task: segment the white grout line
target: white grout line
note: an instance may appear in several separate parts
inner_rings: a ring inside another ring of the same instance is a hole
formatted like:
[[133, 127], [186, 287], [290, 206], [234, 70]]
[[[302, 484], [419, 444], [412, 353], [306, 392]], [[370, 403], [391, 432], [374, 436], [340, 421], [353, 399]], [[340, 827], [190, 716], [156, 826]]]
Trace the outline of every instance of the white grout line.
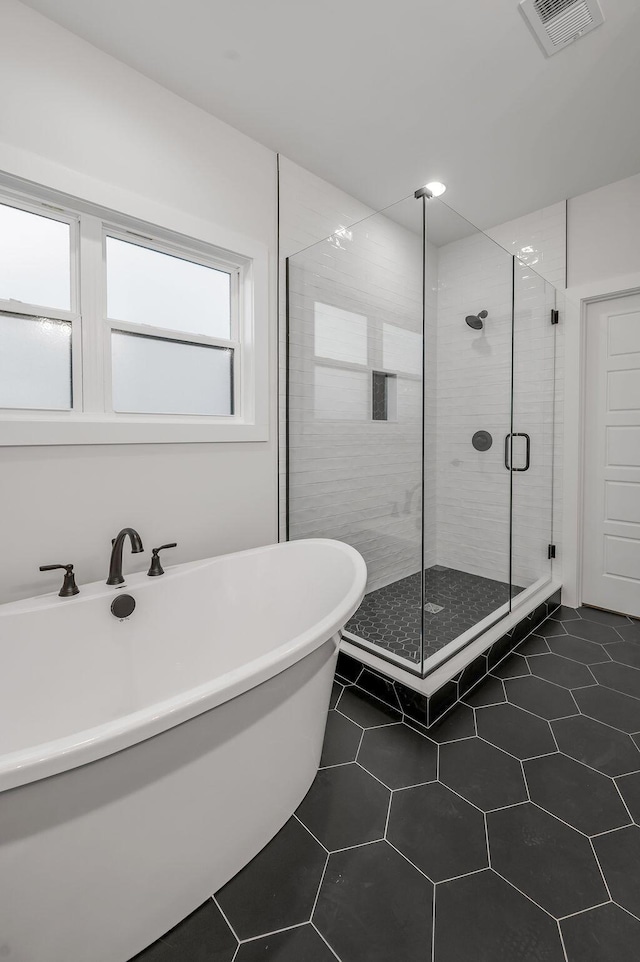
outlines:
[[317, 843], [321, 846], [325, 853], [329, 854], [330, 850], [319, 840], [297, 814], [295, 811], [292, 817], [296, 819], [299, 823]]
[[568, 956], [561, 927], [559, 920], [556, 920], [556, 923], [562, 950], [566, 962], [568, 962]]
[[388, 845], [420, 874], [433, 885], [437, 884], [421, 869], [399, 849], [390, 841], [388, 839], [384, 841]]
[[333, 850], [330, 850], [329, 854], [333, 855], [373, 845], [386, 840], [381, 836], [374, 839]]
[[330, 856], [331, 855], [327, 854], [324, 867], [321, 875], [316, 893], [309, 917], [309, 921], [312, 922], [322, 886], [325, 878], [329, 862]]
[[273, 930], [241, 940], [241, 945], [243, 945], [258, 941], [281, 933], [295, 930], [309, 924], [308, 921], [304, 921], [298, 923]]
[[611, 893], [605, 874], [603, 870], [596, 852], [595, 847], [593, 843], [593, 839], [589, 839], [590, 846], [600, 873], [604, 883], [605, 888], [608, 894], [611, 901], [613, 901]]
[[484, 867], [456, 876], [447, 878], [440, 880], [434, 884], [436, 887], [448, 883], [490, 871], [490, 866], [484, 866]]
[[326, 944], [328, 948], [338, 961], [338, 962], [342, 962], [339, 957], [333, 948], [319, 929], [316, 924], [312, 920], [311, 924], [313, 928], [321, 939]]
[[233, 927], [229, 919], [222, 908], [215, 895], [212, 895], [212, 900], [220, 912], [232, 933], [236, 939], [240, 942], [239, 936]]

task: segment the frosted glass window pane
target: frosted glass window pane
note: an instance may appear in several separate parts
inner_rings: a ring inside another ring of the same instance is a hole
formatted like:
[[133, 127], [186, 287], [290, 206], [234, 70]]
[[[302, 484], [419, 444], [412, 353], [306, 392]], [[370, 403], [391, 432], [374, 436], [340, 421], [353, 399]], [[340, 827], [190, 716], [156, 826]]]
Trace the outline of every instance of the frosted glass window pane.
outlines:
[[70, 264], [70, 229], [69, 225], [56, 220], [0, 204], [0, 299], [13, 299], [28, 304], [43, 306], [63, 310], [70, 310], [71, 273]]
[[179, 414], [188, 415], [229, 415], [233, 414], [232, 393], [233, 350], [112, 331], [112, 397], [114, 411], [122, 413]]
[[231, 274], [113, 238], [107, 237], [107, 311], [110, 318], [175, 330], [228, 339], [231, 337]]
[[316, 419], [329, 420], [356, 420], [360, 421], [369, 419], [369, 373], [322, 366], [316, 366], [314, 372], [314, 410]]
[[354, 363], [367, 364], [367, 335], [368, 317], [322, 303], [316, 302], [314, 306], [314, 351], [316, 356]]
[[413, 332], [397, 326], [385, 323], [383, 327], [383, 366], [388, 369], [410, 374], [421, 375], [423, 367], [423, 339], [420, 333]]
[[71, 355], [71, 323], [40, 318], [10, 315], [0, 315], [0, 408], [67, 410], [72, 407]]

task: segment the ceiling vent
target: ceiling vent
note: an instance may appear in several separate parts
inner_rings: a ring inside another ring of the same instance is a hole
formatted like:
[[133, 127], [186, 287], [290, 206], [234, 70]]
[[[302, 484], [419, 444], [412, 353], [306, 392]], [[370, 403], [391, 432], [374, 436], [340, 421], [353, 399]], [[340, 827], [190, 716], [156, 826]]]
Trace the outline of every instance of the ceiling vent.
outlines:
[[521, 0], [520, 7], [522, 12], [546, 54], [550, 56], [558, 52], [569, 44], [602, 24], [604, 19], [598, 0]]

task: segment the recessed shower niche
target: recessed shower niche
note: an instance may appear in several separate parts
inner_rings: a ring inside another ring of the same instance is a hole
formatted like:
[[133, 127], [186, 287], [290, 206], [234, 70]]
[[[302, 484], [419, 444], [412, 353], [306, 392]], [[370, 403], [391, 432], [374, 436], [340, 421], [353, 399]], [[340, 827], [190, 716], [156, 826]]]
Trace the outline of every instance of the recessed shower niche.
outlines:
[[325, 537], [346, 541], [360, 551], [368, 566], [367, 594], [343, 636], [351, 642], [424, 677], [552, 581], [553, 487], [556, 328], [550, 314], [560, 306], [557, 289], [438, 199], [410, 197], [287, 258], [287, 406], [287, 534], [290, 539]]

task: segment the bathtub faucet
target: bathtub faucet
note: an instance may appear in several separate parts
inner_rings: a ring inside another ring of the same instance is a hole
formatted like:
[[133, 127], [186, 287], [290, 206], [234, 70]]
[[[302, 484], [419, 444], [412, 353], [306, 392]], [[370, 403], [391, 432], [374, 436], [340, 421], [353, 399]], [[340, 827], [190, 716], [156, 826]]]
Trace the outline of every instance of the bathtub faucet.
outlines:
[[132, 553], [140, 553], [144, 551], [143, 545], [139, 534], [132, 528], [128, 527], [121, 530], [117, 536], [112, 542], [112, 549], [110, 561], [109, 574], [106, 585], [118, 585], [124, 583], [124, 578], [122, 572], [123, 552], [124, 542], [127, 536], [129, 537], [132, 549]]

